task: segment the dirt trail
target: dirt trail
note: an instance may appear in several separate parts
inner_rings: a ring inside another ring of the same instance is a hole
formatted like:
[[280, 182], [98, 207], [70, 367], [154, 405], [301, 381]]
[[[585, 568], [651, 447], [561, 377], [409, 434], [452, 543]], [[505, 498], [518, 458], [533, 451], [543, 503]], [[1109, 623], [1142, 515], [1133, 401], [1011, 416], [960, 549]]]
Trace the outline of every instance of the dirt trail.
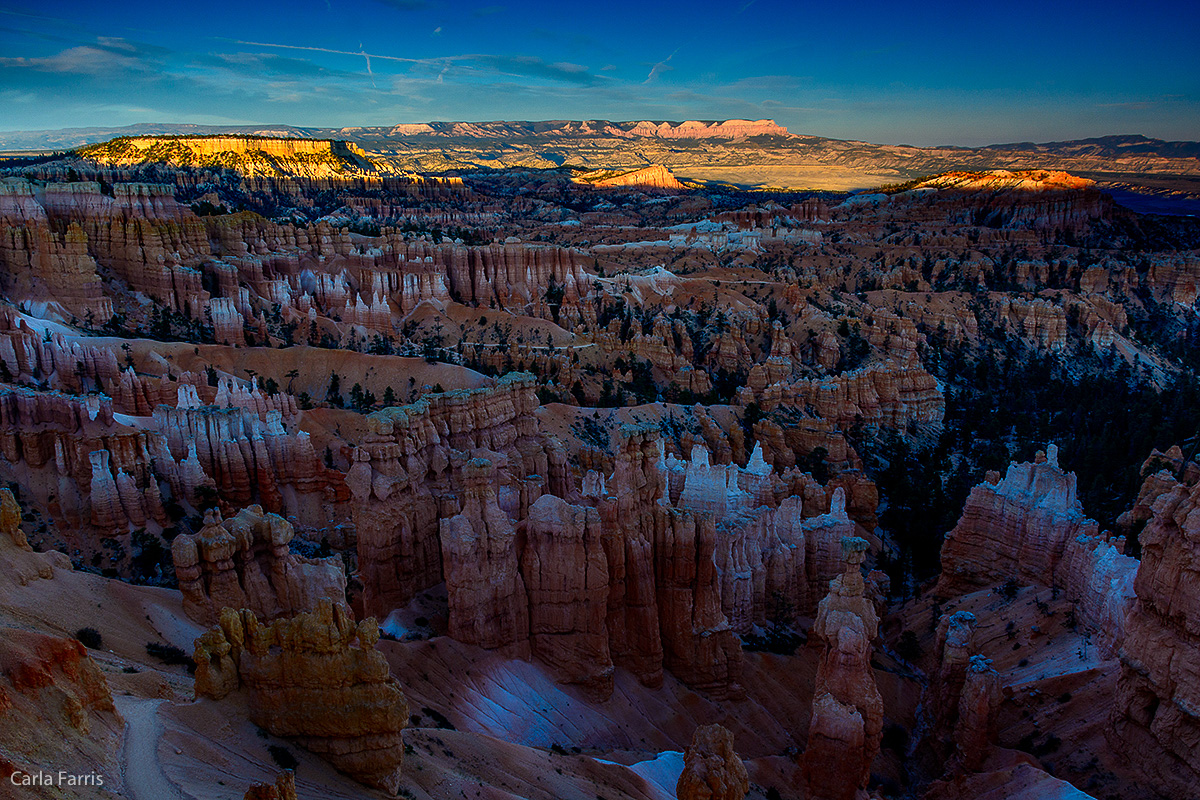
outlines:
[[160, 699], [145, 699], [120, 696], [114, 698], [116, 706], [126, 721], [125, 739], [122, 754], [122, 766], [127, 793], [131, 800], [185, 800], [185, 798], [165, 776], [158, 759], [157, 748], [162, 732], [162, 727], [158, 719], [158, 708], [165, 701]]

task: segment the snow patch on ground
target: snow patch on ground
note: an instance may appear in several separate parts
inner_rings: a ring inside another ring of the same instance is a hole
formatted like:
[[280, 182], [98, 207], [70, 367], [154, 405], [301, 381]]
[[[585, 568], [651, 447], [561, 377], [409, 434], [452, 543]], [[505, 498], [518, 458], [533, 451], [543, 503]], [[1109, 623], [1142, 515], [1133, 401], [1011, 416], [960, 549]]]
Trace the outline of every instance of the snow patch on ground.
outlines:
[[676, 786], [684, 766], [683, 753], [678, 751], [667, 751], [659, 754], [655, 759], [640, 762], [630, 765], [630, 769], [644, 778], [652, 789], [656, 790], [658, 796], [655, 800], [676, 800]]

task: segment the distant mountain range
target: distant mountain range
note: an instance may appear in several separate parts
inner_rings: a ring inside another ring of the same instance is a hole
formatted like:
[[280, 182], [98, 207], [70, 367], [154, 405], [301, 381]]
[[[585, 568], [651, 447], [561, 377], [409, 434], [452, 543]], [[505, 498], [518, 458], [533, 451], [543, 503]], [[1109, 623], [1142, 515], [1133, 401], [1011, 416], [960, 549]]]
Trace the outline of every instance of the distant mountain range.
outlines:
[[1026, 169], [1064, 170], [1097, 180], [1102, 185], [1200, 196], [1200, 142], [1170, 142], [1138, 135], [1122, 135], [1046, 143], [1007, 143], [984, 147], [884, 145], [792, 133], [770, 120], [682, 121], [555, 121], [433, 122], [367, 127], [225, 126], [149, 123], [113, 128], [100, 127], [0, 133], [0, 151], [68, 150], [118, 137], [179, 135], [190, 136], [230, 135], [343, 140], [356, 144], [389, 169], [436, 172], [523, 168], [546, 169], [570, 166], [591, 170], [636, 170], [660, 163], [682, 178], [752, 187], [853, 189], [957, 170]]
[[0, 132], [0, 150], [70, 149], [119, 137], [165, 135], [250, 135], [293, 138], [342, 139], [360, 144], [416, 138], [499, 139], [612, 138], [620, 140], [642, 138], [685, 139], [734, 139], [755, 136], [793, 137], [786, 129], [770, 120], [682, 121], [632, 121], [628, 122], [552, 120], [541, 121], [444, 122], [406, 123], [388, 126], [325, 128], [278, 125], [223, 126], [168, 123], [143, 123], [120, 127], [95, 127], [32, 131]]

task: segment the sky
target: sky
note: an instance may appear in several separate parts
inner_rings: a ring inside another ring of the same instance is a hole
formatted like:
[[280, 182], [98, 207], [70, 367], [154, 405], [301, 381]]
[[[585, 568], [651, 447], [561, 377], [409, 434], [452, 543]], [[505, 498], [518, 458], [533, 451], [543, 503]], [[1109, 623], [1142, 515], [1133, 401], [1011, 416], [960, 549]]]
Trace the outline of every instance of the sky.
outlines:
[[683, 2], [534, 0], [294, 0], [290, 2], [192, 2], [5, 0], [0, 7], [0, 130], [34, 130], [156, 122], [344, 127], [432, 121], [583, 119], [640, 120], [771, 118], [793, 132], [882, 143], [923, 145], [1048, 141], [1134, 133], [1171, 140], [1200, 140], [1200, 2], [1062, 1], [886, 3], [869, 0]]

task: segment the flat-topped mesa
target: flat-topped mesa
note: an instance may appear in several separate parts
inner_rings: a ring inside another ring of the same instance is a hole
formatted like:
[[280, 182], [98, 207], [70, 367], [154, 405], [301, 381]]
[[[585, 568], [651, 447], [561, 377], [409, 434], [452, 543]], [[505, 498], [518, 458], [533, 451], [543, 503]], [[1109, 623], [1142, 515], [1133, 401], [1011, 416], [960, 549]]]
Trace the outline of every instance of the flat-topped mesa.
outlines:
[[[1175, 481], [1169, 490], [1160, 493], [1152, 506], [1152, 517], [1139, 536], [1143, 552], [1134, 583], [1136, 600], [1126, 622], [1126, 634], [1120, 650], [1121, 670], [1109, 729], [1105, 732], [1114, 751], [1140, 754], [1130, 762], [1164, 797], [1193, 798], [1200, 778], [1200, 679], [1195, 665], [1200, 664], [1200, 583], [1195, 578], [1200, 571], [1200, 486]], [[1157, 473], [1164, 479], [1170, 479], [1169, 471]]]
[[361, 148], [345, 141], [241, 136], [147, 136], [143, 137], [122, 137], [80, 149], [77, 154], [82, 158], [113, 167], [128, 167], [153, 162], [160, 162], [179, 167], [229, 168], [248, 176], [322, 178], [376, 173], [375, 165]]
[[813, 631], [814, 641], [821, 643], [822, 653], [817, 675], [807, 746], [800, 759], [809, 798], [813, 800], [854, 800], [869, 783], [871, 764], [880, 747], [883, 727], [883, 703], [870, 666], [871, 644], [878, 632], [878, 617], [871, 601], [864, 596], [865, 583], [860, 569], [869, 543], [859, 537], [844, 537], [841, 543], [846, 571], [830, 583], [830, 593], [821, 601]]
[[286, 737], [329, 761], [334, 767], [363, 783], [397, 795], [404, 750], [401, 732], [408, 722], [408, 704], [382, 653], [374, 649], [380, 633], [373, 617], [356, 624], [347, 609], [324, 599], [316, 611], [262, 625], [251, 610], [222, 609], [218, 625], [195, 641], [196, 696], [218, 700], [240, 687], [246, 690], [251, 721], [275, 735]]
[[684, 766], [676, 785], [676, 800], [743, 800], [749, 792], [749, 775], [741, 759], [733, 748], [733, 738], [729, 731], [718, 723], [698, 727], [694, 732], [691, 742], [684, 752]]
[[1111, 650], [1120, 640], [1132, 595], [1132, 578], [1139, 562], [1123, 555], [1124, 540], [1101, 537], [1096, 522], [1086, 517], [1076, 494], [1076, 475], [1059, 467], [1056, 446], [1049, 444], [1045, 454], [1039, 452], [1033, 462], [1011, 463], [1003, 481], [986, 481], [976, 486], [968, 497], [960, 520], [944, 541], [941, 554], [942, 572], [936, 592], [948, 597], [1011, 579], [1062, 589], [1073, 602], [1083, 624], [1097, 634], [1101, 648]]
[[180, 534], [172, 542], [172, 555], [186, 615], [203, 624], [216, 624], [222, 607], [247, 608], [267, 620], [314, 610], [322, 599], [345, 605], [346, 577], [343, 565], [337, 557], [310, 559], [291, 554], [288, 545], [294, 534], [292, 525], [277, 515], [263, 512], [261, 506], [248, 506], [230, 519], [222, 521], [217, 508], [206, 511], [203, 530], [194, 535]]
[[[1111, 216], [1114, 201], [1096, 189], [1094, 181], [1058, 171], [1038, 170], [993, 170], [981, 172], [947, 172], [904, 187], [911, 189], [892, 200], [902, 207], [909, 202], [925, 203], [918, 216], [936, 213], [946, 214], [945, 221], [957, 225], [983, 224], [993, 228], [1046, 229], [1081, 229], [1091, 221]], [[936, 190], [936, 210], [923, 195]]]

